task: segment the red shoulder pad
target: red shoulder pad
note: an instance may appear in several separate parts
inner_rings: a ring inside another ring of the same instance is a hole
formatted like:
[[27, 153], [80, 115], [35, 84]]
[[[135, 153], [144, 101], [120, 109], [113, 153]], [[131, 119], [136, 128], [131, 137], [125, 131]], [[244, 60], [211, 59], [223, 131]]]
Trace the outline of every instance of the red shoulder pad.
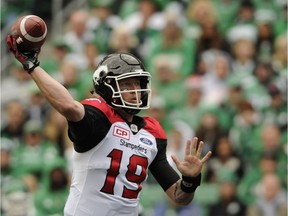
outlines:
[[104, 113], [110, 112], [108, 111], [111, 110], [111, 106], [110, 108], [109, 106], [102, 98], [98, 98], [98, 97], [96, 98], [92, 98], [86, 99], [80, 102], [84, 105], [85, 103], [85, 105], [89, 105], [95, 107], [99, 109]]
[[143, 117], [146, 122], [146, 124], [144, 128], [146, 130], [150, 133], [156, 138], [161, 139], [167, 139], [167, 136], [165, 132], [159, 122], [155, 119], [151, 117], [146, 116], [144, 117]]
[[94, 107], [98, 109], [104, 113], [102, 114], [105, 114], [111, 123], [113, 123], [117, 121], [123, 121], [120, 117], [114, 110], [114, 109], [109, 106], [102, 98], [98, 97], [96, 98], [92, 98], [86, 99], [80, 102], [84, 105], [89, 105]]

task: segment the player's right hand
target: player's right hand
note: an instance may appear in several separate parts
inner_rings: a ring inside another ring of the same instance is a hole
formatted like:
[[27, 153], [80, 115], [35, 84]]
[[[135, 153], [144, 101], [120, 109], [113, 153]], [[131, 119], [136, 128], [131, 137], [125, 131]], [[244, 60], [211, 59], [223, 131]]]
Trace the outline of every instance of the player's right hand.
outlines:
[[8, 35], [6, 39], [8, 49], [23, 66], [24, 70], [30, 73], [34, 70], [35, 67], [39, 66], [40, 62], [38, 60], [38, 56], [40, 52], [40, 49], [36, 49], [28, 51], [23, 52], [18, 49], [16, 41], [16, 38], [14, 38], [10, 35]]

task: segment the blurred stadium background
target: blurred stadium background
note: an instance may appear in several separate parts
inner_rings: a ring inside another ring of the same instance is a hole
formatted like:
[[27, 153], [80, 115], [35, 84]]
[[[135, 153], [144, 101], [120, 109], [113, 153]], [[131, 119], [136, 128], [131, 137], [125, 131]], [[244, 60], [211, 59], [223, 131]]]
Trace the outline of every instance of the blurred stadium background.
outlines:
[[205, 167], [201, 186], [197, 190], [193, 203], [185, 207], [175, 206], [166, 199], [165, 194], [150, 174], [143, 188], [140, 199], [141, 216], [240, 216], [287, 215], [287, 20], [288, 14], [286, 0], [118, 0], [46, 0], [41, 2], [34, 0], [2, 0], [1, 5], [1, 215], [6, 216], [51, 216], [62, 215], [71, 175], [71, 143], [67, 137], [67, 122], [45, 100], [35, 85], [19, 63], [15, 62], [6, 49], [5, 39], [13, 22], [22, 15], [33, 14], [40, 16], [47, 22], [49, 34], [39, 58], [43, 68], [65, 86], [78, 101], [91, 96], [92, 74], [101, 58], [110, 52], [130, 52], [142, 60], [153, 77], [153, 98], [150, 109], [140, 115], [151, 115], [161, 123], [169, 138], [167, 153], [170, 162], [170, 154], [183, 155], [183, 146], [187, 138], [197, 136], [206, 143], [205, 152], [212, 150], [213, 156]]

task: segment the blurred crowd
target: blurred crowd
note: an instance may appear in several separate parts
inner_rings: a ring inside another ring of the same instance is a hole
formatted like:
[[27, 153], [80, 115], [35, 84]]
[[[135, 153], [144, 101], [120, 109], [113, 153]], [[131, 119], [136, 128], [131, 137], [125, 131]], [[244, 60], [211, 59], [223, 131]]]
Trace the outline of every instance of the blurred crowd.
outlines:
[[[149, 115], [157, 119], [166, 131], [168, 137], [167, 158], [174, 167], [169, 155], [174, 154], [181, 158], [184, 154], [183, 147], [187, 139], [196, 136], [205, 142], [204, 154], [211, 149], [213, 154], [204, 170], [201, 186], [197, 189], [193, 204], [184, 207], [176, 206], [167, 199], [150, 174], [144, 186], [140, 201], [143, 216], [287, 216], [287, 35], [287, 2], [283, 0], [134, 0], [88, 0], [85, 7], [72, 11], [63, 27], [64, 33], [54, 38], [48, 38], [39, 57], [41, 66], [52, 76], [64, 85], [77, 101], [94, 96], [89, 92], [93, 89], [92, 75], [99, 61], [107, 54], [117, 52], [129, 52], [141, 59], [152, 76], [153, 95], [150, 109], [140, 114]], [[14, 62], [1, 78], [1, 216], [57, 216], [62, 214], [68, 192], [71, 175], [71, 154], [73, 146], [67, 135], [67, 124], [65, 119], [51, 107], [19, 63]], [[14, 5], [12, 0], [7, 0], [3, 6], [4, 18], [0, 25], [10, 22], [24, 9]], [[50, 7], [38, 7], [32, 12], [43, 17], [50, 26]]]

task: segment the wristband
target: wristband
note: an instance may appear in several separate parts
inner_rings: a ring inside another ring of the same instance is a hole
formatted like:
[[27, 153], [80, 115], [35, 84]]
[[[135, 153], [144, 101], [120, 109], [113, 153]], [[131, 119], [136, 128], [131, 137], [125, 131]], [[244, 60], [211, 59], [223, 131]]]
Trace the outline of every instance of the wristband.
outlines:
[[198, 176], [194, 177], [192, 177], [182, 176], [182, 180], [180, 186], [182, 191], [186, 193], [194, 193], [198, 186], [200, 185], [201, 181], [201, 172]]
[[36, 63], [32, 62], [26, 61], [28, 62], [24, 62], [23, 65], [24, 70], [28, 72], [30, 74], [36, 67], [40, 65], [40, 62], [38, 61], [34, 62]]

